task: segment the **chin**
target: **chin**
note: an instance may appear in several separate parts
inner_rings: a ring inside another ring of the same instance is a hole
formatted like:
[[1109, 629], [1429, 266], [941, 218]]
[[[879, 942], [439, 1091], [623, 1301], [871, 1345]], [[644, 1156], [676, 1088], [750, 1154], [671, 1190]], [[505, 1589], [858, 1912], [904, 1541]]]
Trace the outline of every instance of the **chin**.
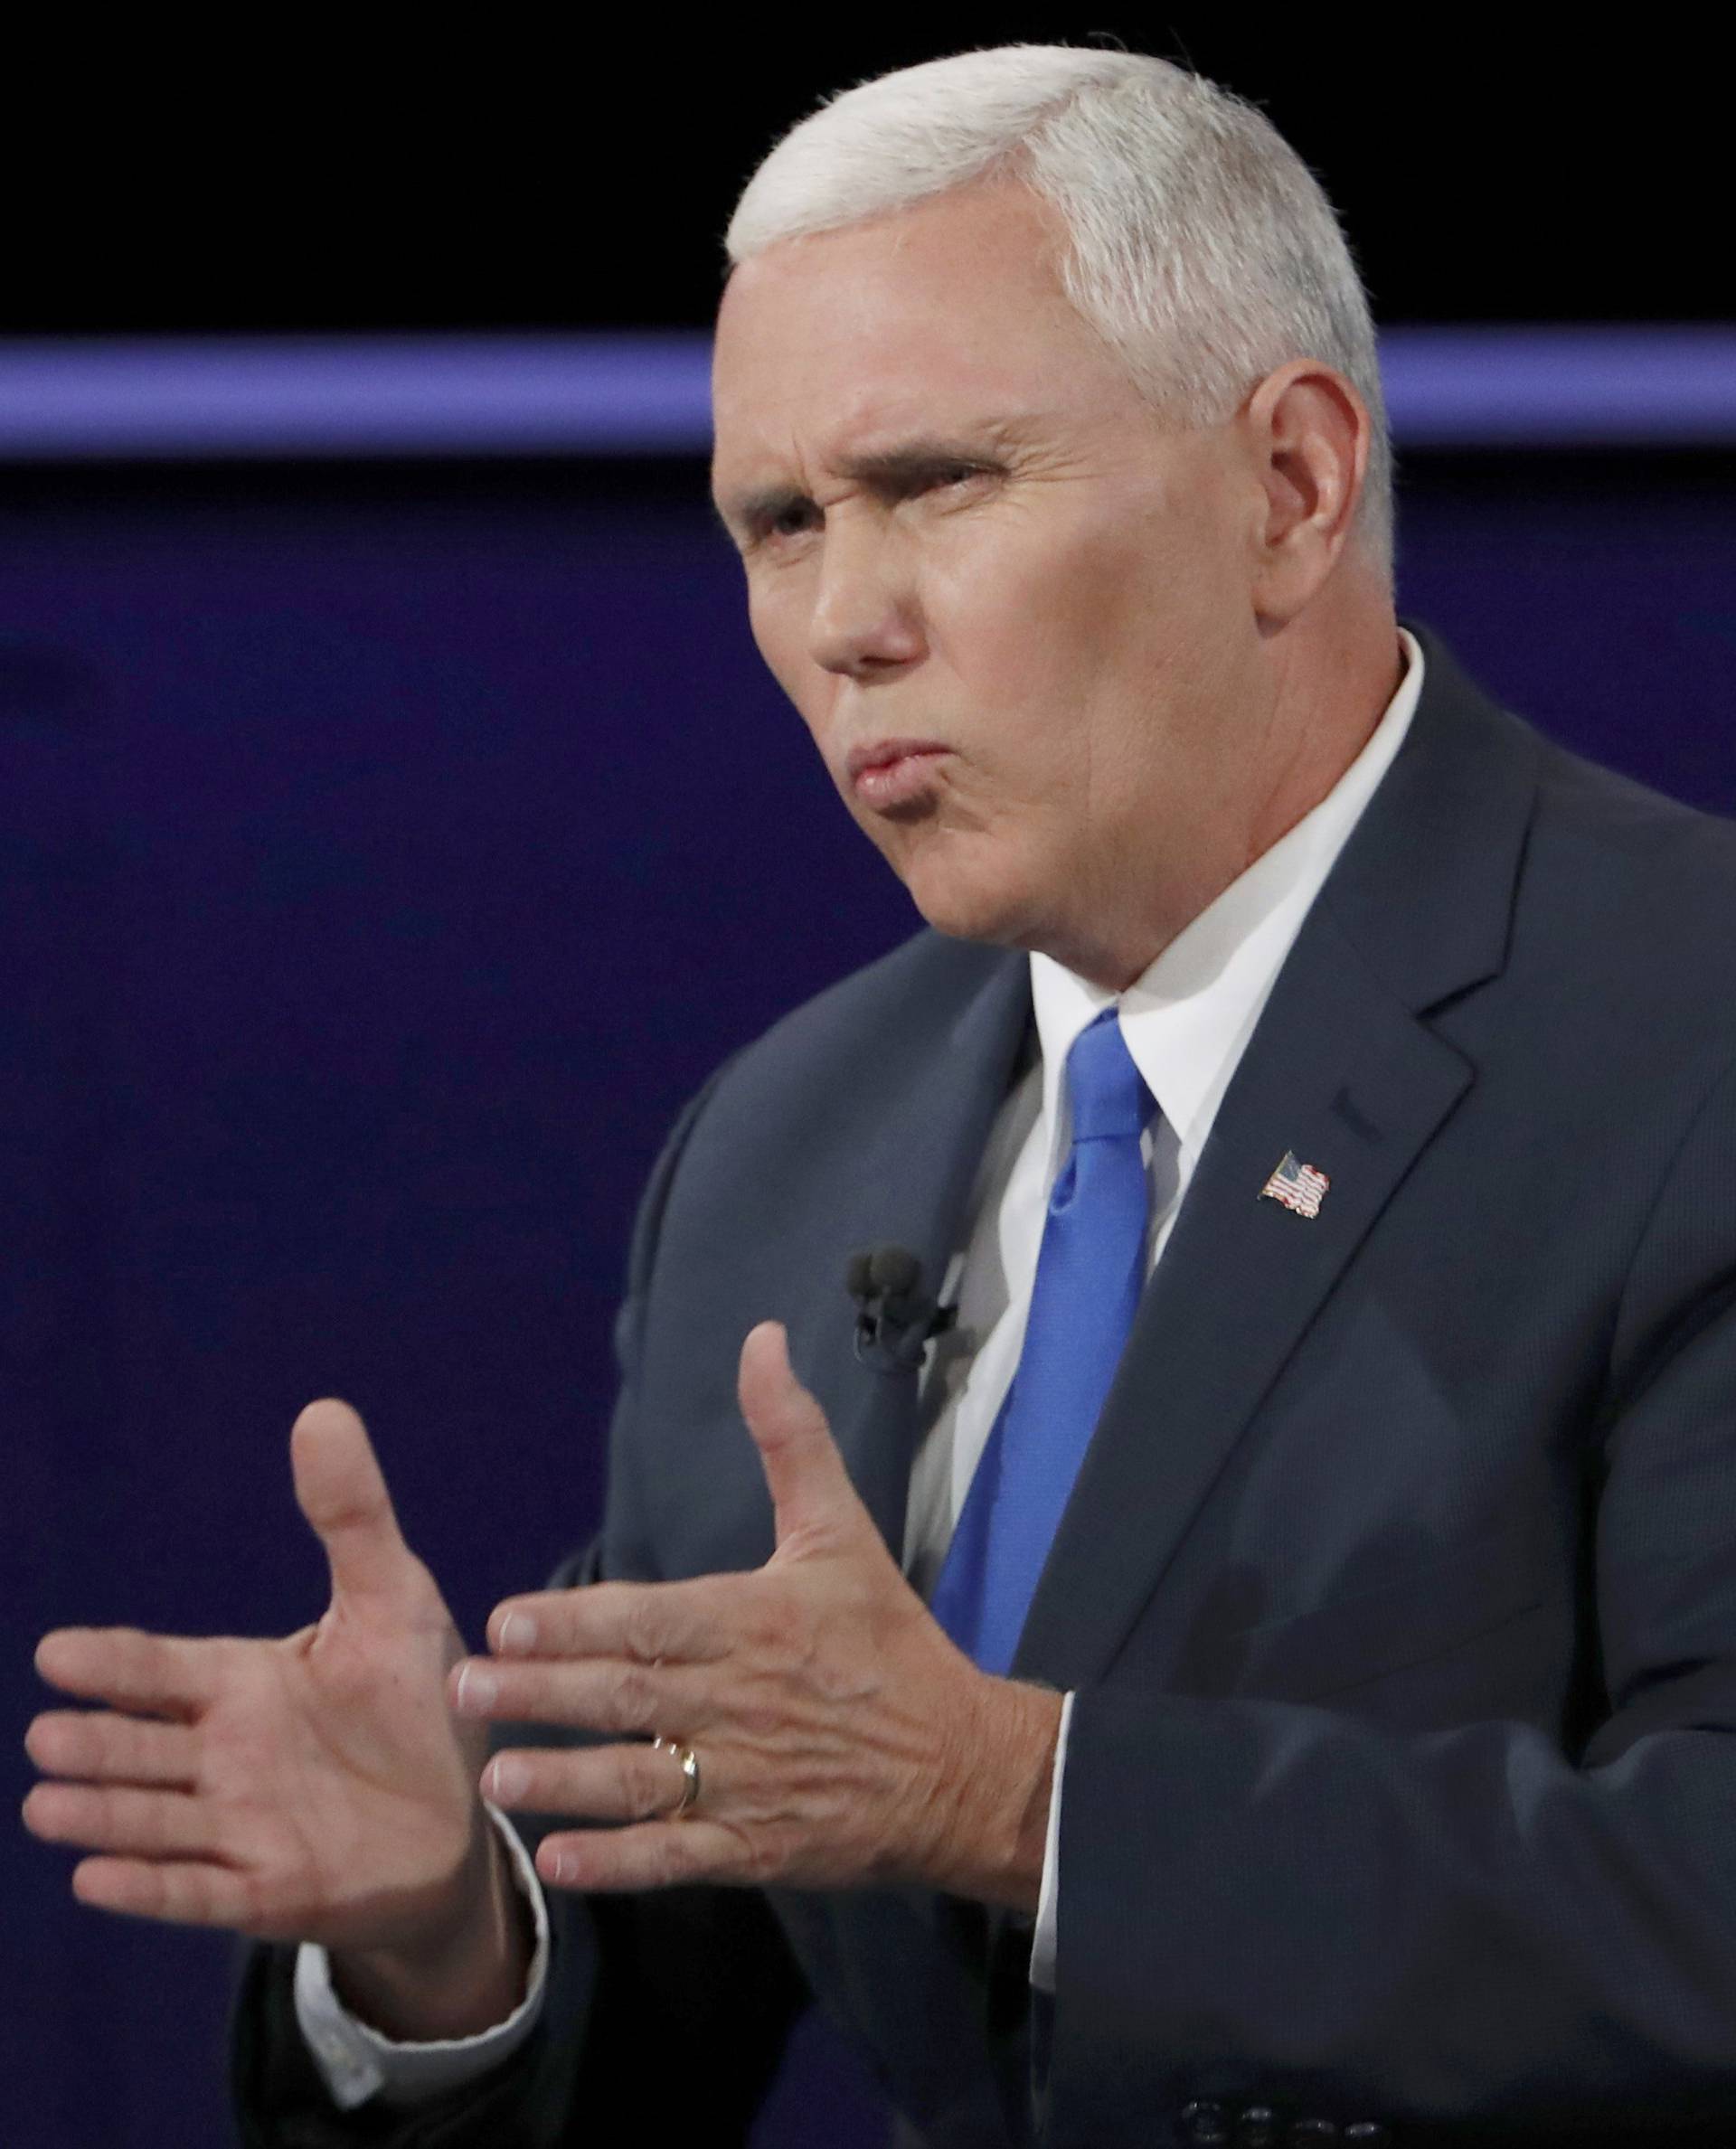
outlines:
[[1033, 946], [1033, 915], [1028, 890], [1004, 881], [934, 870], [935, 861], [901, 862], [899, 873], [921, 916], [933, 929], [952, 938], [992, 945], [1024, 947]]

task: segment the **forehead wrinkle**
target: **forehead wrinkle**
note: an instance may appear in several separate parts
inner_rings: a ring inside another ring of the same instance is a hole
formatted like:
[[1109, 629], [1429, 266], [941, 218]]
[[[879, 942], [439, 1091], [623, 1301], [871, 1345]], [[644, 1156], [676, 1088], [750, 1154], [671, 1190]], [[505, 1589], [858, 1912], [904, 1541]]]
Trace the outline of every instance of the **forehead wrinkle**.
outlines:
[[794, 433], [782, 448], [766, 444], [752, 456], [752, 465], [794, 475], [771, 475], [714, 493], [711, 503], [725, 530], [754, 524], [812, 497], [812, 473], [854, 484], [896, 484], [935, 464], [1016, 447], [1054, 432], [1062, 419], [1053, 410], [1016, 401], [1013, 404], [984, 404], [971, 415], [943, 422], [923, 415], [889, 418], [872, 409], [859, 409], [835, 425], [830, 441], [807, 457]]
[[[950, 424], [894, 425], [882, 421], [866, 426], [867, 440], [845, 446], [852, 427], [839, 429], [843, 437], [816, 458], [818, 470], [849, 482], [871, 484], [899, 481], [938, 463], [1016, 445], [1043, 429], [1043, 414], [1028, 410], [986, 414]], [[747, 521], [807, 496], [799, 479], [769, 479], [761, 484], [731, 490], [717, 507], [725, 521]], [[798, 464], [803, 458], [792, 449], [790, 460]]]
[[853, 464], [884, 458], [942, 440], [957, 443], [968, 437], [982, 442], [1009, 438], [1039, 427], [1045, 414], [1029, 400], [1028, 392], [1011, 383], [958, 382], [944, 378], [862, 394], [823, 435], [817, 451], [823, 467], [844, 471]]
[[925, 421], [903, 427], [869, 428], [867, 439], [846, 448], [835, 449], [826, 459], [826, 467], [843, 476], [864, 480], [894, 476], [934, 461], [1014, 444], [1041, 428], [1041, 419], [1031, 412], [987, 413], [951, 422]]

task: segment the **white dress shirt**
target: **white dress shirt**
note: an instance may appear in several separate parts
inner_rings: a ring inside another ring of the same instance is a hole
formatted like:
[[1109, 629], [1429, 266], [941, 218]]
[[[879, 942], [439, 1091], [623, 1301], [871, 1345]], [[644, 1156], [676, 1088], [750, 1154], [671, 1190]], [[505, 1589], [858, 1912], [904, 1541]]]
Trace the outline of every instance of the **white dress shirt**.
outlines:
[[[1037, 954], [1030, 958], [1038, 1055], [1005, 1102], [991, 1132], [941, 1296], [958, 1306], [958, 1325], [930, 1349], [922, 1383], [923, 1431], [912, 1469], [903, 1552], [905, 1571], [926, 1601], [931, 1595], [974, 1472], [1011, 1382], [1022, 1347], [1050, 1192], [1071, 1141], [1061, 1078], [1073, 1041], [1105, 1007], [1116, 1004], [1126, 1045], [1159, 1108], [1143, 1140], [1151, 1192], [1147, 1270], [1161, 1258], [1213, 1120], [1307, 913], [1407, 733], [1420, 693], [1424, 658], [1413, 636], [1400, 630], [1406, 667], [1398, 689], [1363, 749], [1326, 797], [1241, 874], [1118, 996]], [[297, 2018], [335, 2099], [348, 2109], [377, 2092], [388, 2102], [412, 2102], [497, 2065], [529, 2032], [542, 1998], [548, 1925], [538, 1881], [509, 1825], [495, 1815], [516, 1851], [515, 1877], [534, 1907], [539, 1940], [524, 2000], [507, 2022], [476, 2038], [420, 2045], [393, 2043], [349, 2016], [333, 1993], [324, 1950], [304, 1946], [297, 1961]], [[1059, 1898], [1059, 1825], [1072, 1696], [1063, 1701], [1031, 1966], [1032, 1983], [1052, 1992]]]

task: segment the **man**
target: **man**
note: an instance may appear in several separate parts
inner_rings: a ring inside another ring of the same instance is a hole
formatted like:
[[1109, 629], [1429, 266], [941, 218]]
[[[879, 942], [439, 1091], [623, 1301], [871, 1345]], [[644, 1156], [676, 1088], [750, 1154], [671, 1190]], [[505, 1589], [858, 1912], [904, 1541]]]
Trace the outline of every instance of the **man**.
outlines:
[[[256, 1936], [238, 2048], [241, 2111], [255, 2143], [580, 2144], [675, 2130], [740, 2140], [803, 1995], [816, 1994], [870, 2054], [907, 2140], [936, 2144], [1723, 2139], [1736, 2125], [1736, 1334], [1731, 1309], [1736, 847], [1724, 829], [1552, 749], [1393, 619], [1380, 390], [1365, 305], [1325, 199], [1262, 118], [1155, 60], [1014, 47], [907, 70], [829, 105], [774, 150], [737, 210], [716, 353], [716, 500], [744, 559], [754, 632], [853, 811], [936, 929], [792, 1016], [718, 1074], [679, 1125], [646, 1193], [631, 1261], [605, 1528], [550, 1589], [497, 1609], [486, 1657], [464, 1658], [432, 1579], [403, 1546], [359, 1421], [340, 1403], [311, 1405], [292, 1435], [297, 1497], [332, 1557], [333, 1608], [284, 1643], [199, 1642], [67, 1630], [42, 1645], [44, 1674], [107, 1709], [38, 1719], [31, 1825], [82, 1848], [81, 1899]], [[532, 1864], [481, 1801], [541, 1817]]]

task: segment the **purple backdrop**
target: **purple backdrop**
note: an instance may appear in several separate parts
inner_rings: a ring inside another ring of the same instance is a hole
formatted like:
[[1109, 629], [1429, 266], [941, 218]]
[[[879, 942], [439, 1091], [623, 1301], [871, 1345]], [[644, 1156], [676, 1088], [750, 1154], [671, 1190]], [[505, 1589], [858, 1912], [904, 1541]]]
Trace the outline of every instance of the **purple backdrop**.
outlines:
[[[534, 1583], [593, 1524], [610, 1386], [607, 1336], [637, 1187], [677, 1105], [722, 1056], [791, 1004], [903, 935], [913, 914], [846, 817], [750, 646], [732, 555], [708, 519], [700, 471], [423, 472], [13, 480], [0, 512], [0, 1095], [7, 1258], [0, 1333], [12, 1495], [5, 1503], [5, 1708], [17, 1734], [45, 1697], [28, 1664], [35, 1635], [67, 1620], [257, 1632], [299, 1626], [323, 1601], [323, 1570], [289, 1498], [285, 1435], [303, 1400], [341, 1391], [369, 1418], [410, 1533], [473, 1638], [499, 1595]], [[1562, 737], [1681, 795], [1725, 811], [1736, 801], [1729, 674], [1736, 652], [1736, 486], [1689, 466], [1558, 463], [1421, 464], [1407, 484], [1401, 571], [1406, 607], [1442, 628], [1483, 682]], [[9, 1943], [0, 1956], [0, 2135], [21, 2149], [225, 2139], [221, 2029], [230, 1959], [224, 1942], [105, 1919], [70, 1902], [65, 1858], [10, 1830], [5, 1850]], [[762, 2138], [867, 2143], [877, 2130], [847, 2059], [810, 2050]], [[823, 2130], [791, 2116], [815, 2096], [829, 2101]], [[15, 1794], [31, 1775], [14, 1739]]]

